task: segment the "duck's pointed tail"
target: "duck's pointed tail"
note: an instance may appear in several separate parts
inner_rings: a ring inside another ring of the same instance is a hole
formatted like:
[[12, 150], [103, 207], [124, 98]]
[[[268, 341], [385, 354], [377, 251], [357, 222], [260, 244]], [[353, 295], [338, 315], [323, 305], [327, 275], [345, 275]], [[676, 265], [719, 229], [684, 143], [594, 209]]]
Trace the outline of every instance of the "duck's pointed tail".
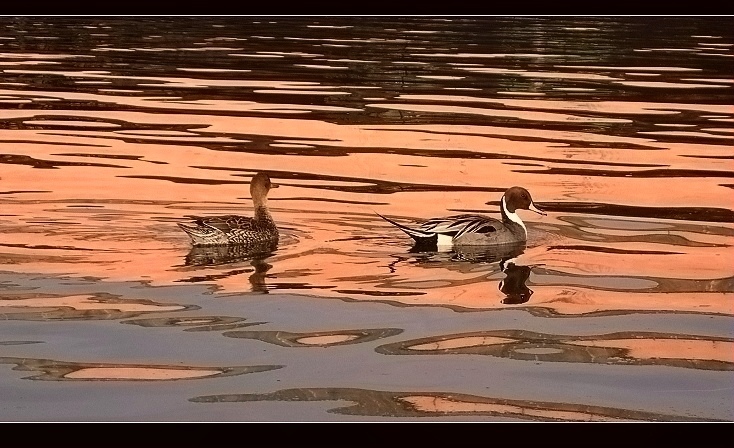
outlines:
[[416, 243], [421, 244], [435, 244], [437, 240], [437, 235], [434, 233], [417, 230], [398, 223], [376, 212], [375, 213], [379, 216], [386, 221], [390, 223], [395, 226], [415, 240]]

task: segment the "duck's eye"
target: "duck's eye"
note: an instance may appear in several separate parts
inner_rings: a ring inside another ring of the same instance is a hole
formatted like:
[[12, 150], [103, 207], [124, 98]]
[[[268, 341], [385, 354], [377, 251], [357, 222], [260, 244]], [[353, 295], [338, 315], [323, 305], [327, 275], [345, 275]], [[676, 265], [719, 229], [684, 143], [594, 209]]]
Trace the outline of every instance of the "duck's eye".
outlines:
[[524, 193], [522, 193], [521, 196], [523, 199], [527, 199], [527, 195]]

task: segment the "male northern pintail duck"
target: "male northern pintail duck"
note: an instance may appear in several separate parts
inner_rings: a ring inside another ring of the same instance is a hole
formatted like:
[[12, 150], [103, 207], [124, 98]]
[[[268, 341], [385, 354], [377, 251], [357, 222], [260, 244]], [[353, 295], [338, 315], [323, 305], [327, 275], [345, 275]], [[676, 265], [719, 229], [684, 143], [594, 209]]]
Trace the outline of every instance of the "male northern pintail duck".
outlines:
[[496, 219], [479, 215], [460, 215], [431, 219], [425, 222], [415, 229], [410, 228], [378, 214], [387, 221], [396, 226], [415, 240], [417, 246], [426, 247], [431, 246], [483, 246], [518, 243], [524, 243], [527, 239], [527, 228], [517, 213], [517, 209], [527, 209], [543, 215], [547, 214], [535, 206], [529, 192], [524, 188], [516, 186], [508, 189], [501, 199], [501, 221]]
[[279, 236], [278, 230], [267, 206], [267, 195], [270, 189], [276, 187], [265, 173], [258, 173], [252, 179], [250, 186], [250, 191], [255, 210], [254, 217], [250, 217], [234, 215], [229, 215], [210, 217], [196, 217], [193, 223], [189, 224], [180, 223], [178, 224], [191, 238], [194, 246], [236, 245], [252, 245], [277, 243]]

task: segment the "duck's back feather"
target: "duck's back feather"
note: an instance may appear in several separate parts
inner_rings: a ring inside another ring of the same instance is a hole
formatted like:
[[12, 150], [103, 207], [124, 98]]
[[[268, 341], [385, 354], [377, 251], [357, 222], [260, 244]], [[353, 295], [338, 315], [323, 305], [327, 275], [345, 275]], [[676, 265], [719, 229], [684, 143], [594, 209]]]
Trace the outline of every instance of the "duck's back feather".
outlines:
[[271, 219], [264, 219], [258, 220], [250, 217], [235, 215], [225, 215], [209, 217], [193, 217], [194, 222], [190, 224], [179, 223], [180, 227], [192, 238], [194, 245], [205, 245], [248, 244], [277, 241], [279, 236], [278, 231]]
[[451, 236], [456, 239], [466, 234], [473, 233], [486, 233], [497, 232], [499, 221], [495, 219], [479, 215], [456, 215], [447, 217], [430, 219], [420, 226], [420, 231], [429, 232]]
[[503, 244], [525, 241], [525, 236], [521, 227], [511, 222], [505, 223], [496, 219], [480, 215], [456, 215], [430, 219], [414, 229], [401, 224], [379, 215], [384, 219], [401, 229], [415, 240], [417, 245], [424, 247], [444, 244], [477, 246]]
[[209, 226], [226, 233], [237, 229], [245, 231], [252, 230], [256, 228], [253, 218], [244, 216], [234, 215], [222, 215], [224, 216], [219, 216], [199, 218], [194, 221], [198, 224]]

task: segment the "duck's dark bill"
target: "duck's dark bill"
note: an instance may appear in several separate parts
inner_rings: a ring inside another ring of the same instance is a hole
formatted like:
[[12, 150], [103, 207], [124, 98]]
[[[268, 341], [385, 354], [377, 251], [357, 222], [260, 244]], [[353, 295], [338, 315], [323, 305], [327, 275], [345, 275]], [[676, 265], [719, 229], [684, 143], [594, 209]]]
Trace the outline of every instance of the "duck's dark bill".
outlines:
[[547, 216], [547, 213], [544, 211], [536, 207], [534, 203], [531, 203], [529, 207], [529, 211], [530, 210], [537, 213], [542, 215]]

